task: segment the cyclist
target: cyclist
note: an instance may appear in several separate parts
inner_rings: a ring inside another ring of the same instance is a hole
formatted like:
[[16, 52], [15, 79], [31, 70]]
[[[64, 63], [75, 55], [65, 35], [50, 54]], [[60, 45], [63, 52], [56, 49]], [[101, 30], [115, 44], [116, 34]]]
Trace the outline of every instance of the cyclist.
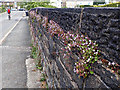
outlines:
[[11, 11], [9, 7], [7, 11], [9, 20], [10, 20], [11, 17], [10, 16]]

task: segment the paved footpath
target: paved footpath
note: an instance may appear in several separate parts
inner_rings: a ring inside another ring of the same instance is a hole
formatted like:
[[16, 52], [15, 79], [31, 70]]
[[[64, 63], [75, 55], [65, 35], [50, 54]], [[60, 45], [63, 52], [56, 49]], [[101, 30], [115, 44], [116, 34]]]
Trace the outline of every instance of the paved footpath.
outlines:
[[2, 57], [2, 84], [2, 88], [26, 88], [27, 77], [27, 73], [25, 63], [25, 61], [30, 54], [30, 50], [29, 46], [30, 48], [31, 39], [29, 31], [29, 27], [27, 19], [27, 17], [23, 17], [21, 20], [13, 30], [4, 41], [0, 47], [0, 51], [2, 51], [2, 56], [1, 55], [0, 57]]

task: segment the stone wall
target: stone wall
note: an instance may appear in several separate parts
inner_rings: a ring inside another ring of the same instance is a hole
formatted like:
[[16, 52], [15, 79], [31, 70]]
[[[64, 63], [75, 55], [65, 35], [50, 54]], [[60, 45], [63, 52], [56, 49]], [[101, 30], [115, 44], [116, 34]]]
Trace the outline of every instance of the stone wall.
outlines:
[[[65, 32], [66, 32], [71, 30], [75, 32], [78, 30], [80, 34], [81, 33], [87, 36], [92, 40], [97, 42], [98, 43], [98, 47], [101, 51], [101, 57], [109, 61], [110, 62], [114, 62], [120, 65], [120, 8], [92, 8], [76, 9], [72, 8], [62, 9], [39, 8], [33, 8], [35, 9], [31, 9], [31, 11], [36, 11], [37, 15], [41, 15], [47, 17], [49, 22], [51, 20], [55, 21]], [[94, 72], [96, 72], [92, 75], [90, 75], [86, 78], [78, 78], [78, 75], [73, 72], [75, 60], [71, 60], [73, 59], [71, 58], [68, 60], [63, 59], [63, 54], [59, 53], [62, 47], [65, 47], [63, 43], [56, 37], [51, 37], [50, 33], [48, 33], [46, 29], [42, 27], [40, 23], [35, 19], [31, 19], [31, 17], [30, 16], [29, 20], [33, 27], [33, 31], [31, 31], [32, 35], [34, 39], [35, 43], [38, 43], [38, 48], [42, 51], [41, 56], [42, 57], [41, 62], [43, 66], [45, 73], [46, 71], [48, 85], [49, 87], [64, 88], [116, 88], [120, 87], [120, 78], [119, 74], [113, 73], [113, 71], [109, 69], [101, 63], [95, 63], [94, 68]], [[71, 57], [75, 57], [75, 55], [71, 56]]]

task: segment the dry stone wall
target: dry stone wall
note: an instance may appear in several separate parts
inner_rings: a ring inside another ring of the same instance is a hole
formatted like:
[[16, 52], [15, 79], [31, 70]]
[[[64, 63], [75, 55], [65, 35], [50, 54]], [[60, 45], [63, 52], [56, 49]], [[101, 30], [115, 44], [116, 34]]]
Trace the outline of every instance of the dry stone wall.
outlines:
[[[48, 22], [51, 20], [55, 21], [64, 31], [65, 32], [71, 30], [75, 32], [78, 30], [80, 34], [81, 33], [87, 36], [92, 40], [97, 42], [98, 43], [98, 47], [101, 51], [101, 57], [108, 60], [110, 62], [116, 62], [119, 66], [120, 64], [120, 8], [88, 8], [80, 9], [82, 8], [77, 9], [71, 8], [63, 9], [37, 8], [33, 8], [35, 9], [31, 9], [31, 11], [36, 11], [37, 15], [44, 16], [48, 18]], [[74, 63], [77, 61], [71, 58], [76, 56], [74, 55], [68, 60], [63, 59], [63, 54], [59, 53], [62, 47], [65, 47], [63, 43], [56, 37], [55, 36], [51, 37], [50, 33], [48, 33], [46, 29], [35, 19], [29, 18], [29, 19], [30, 23], [33, 27], [33, 30], [31, 30], [32, 35], [34, 39], [35, 43], [38, 43], [37, 47], [41, 50], [41, 58], [42, 56], [41, 62], [46, 73], [47, 77], [48, 87], [53, 88], [51, 87], [58, 88], [116, 88], [120, 87], [120, 78], [119, 74], [113, 73], [113, 71], [104, 66], [102, 63], [95, 63], [94, 68], [94, 72], [96, 72], [92, 75], [90, 75], [86, 78], [78, 78], [78, 75], [73, 72]]]

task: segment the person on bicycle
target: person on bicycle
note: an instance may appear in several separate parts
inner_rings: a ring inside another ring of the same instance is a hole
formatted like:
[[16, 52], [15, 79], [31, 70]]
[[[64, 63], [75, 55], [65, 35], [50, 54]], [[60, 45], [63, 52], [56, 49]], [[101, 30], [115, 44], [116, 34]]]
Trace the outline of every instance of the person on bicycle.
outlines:
[[9, 7], [7, 11], [8, 15], [8, 16], [10, 20], [10, 15], [11, 11]]

